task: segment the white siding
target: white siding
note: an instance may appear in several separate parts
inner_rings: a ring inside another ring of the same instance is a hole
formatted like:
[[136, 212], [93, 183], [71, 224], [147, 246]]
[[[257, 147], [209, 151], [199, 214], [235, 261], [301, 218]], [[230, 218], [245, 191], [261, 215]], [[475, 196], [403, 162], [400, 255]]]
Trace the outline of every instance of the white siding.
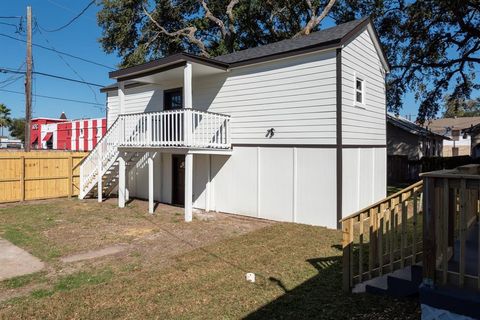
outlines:
[[[236, 144], [334, 144], [336, 135], [335, 124], [335, 51], [310, 54], [242, 68], [233, 69], [226, 75], [212, 76], [207, 78], [194, 81], [194, 107], [211, 111], [231, 115], [232, 143]], [[270, 139], [266, 137], [267, 129], [275, 128], [275, 136]]]
[[[368, 30], [364, 30], [361, 34], [346, 45], [342, 52], [342, 128], [343, 144], [352, 145], [386, 145], [386, 124], [385, 85], [383, 67]], [[355, 104], [354, 87], [355, 74], [364, 80], [365, 90], [365, 106], [363, 108]]]

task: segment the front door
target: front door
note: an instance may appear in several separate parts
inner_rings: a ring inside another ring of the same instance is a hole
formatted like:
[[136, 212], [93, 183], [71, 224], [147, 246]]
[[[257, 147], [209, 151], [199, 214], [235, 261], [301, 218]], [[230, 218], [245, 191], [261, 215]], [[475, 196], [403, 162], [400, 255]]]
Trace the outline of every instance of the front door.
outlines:
[[185, 155], [172, 155], [172, 203], [176, 205], [184, 205], [185, 193]]

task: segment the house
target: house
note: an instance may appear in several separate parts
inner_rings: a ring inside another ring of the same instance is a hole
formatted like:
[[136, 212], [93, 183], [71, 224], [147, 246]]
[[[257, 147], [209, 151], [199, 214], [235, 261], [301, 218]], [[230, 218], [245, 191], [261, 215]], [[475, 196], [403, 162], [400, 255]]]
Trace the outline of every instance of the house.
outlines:
[[102, 138], [106, 131], [106, 118], [68, 120], [63, 112], [59, 119], [45, 118], [38, 118], [32, 119], [31, 140], [32, 149], [46, 149], [61, 150], [84, 151], [88, 151], [92, 150], [100, 139]]
[[443, 157], [455, 156], [470, 155], [471, 145], [471, 141], [470, 136], [462, 133], [462, 131], [478, 124], [480, 124], [480, 117], [458, 117], [454, 118], [445, 118], [430, 120], [426, 125], [429, 130], [438, 134], [447, 136], [451, 140], [444, 140], [443, 145]]
[[480, 158], [480, 124], [478, 124], [462, 130], [460, 134], [467, 137], [470, 141], [470, 154], [472, 158], [476, 159]]
[[431, 131], [404, 118], [387, 114], [387, 180], [389, 184], [393, 184], [417, 181], [422, 170], [421, 164], [419, 160], [423, 157], [438, 157], [442, 155], [443, 141], [449, 138]]
[[429, 130], [404, 118], [387, 114], [387, 156], [403, 156], [410, 160], [418, 160], [424, 157], [437, 157], [442, 155], [443, 141], [448, 138], [442, 135]]
[[212, 58], [180, 53], [139, 65], [111, 72], [109, 76], [117, 82], [101, 90], [107, 94], [107, 133], [80, 166], [80, 198], [96, 195], [100, 202], [104, 195], [117, 191], [119, 207], [124, 207], [128, 197], [148, 198], [150, 213], [157, 201], [185, 206], [185, 221], [192, 220], [192, 208], [211, 210], [275, 220], [336, 227], [341, 218], [384, 197], [386, 193], [386, 132], [385, 75], [389, 69], [371, 20], [366, 17], [304, 36]]

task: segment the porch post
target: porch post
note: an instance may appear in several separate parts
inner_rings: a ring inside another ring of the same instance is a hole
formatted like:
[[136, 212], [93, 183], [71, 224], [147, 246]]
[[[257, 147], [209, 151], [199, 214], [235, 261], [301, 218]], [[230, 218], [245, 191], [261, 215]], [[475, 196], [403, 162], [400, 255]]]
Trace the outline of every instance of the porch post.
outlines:
[[118, 194], [118, 202], [119, 208], [124, 208], [125, 206], [126, 186], [126, 172], [125, 159], [123, 153], [119, 158], [119, 173]]
[[184, 83], [183, 89], [184, 101], [184, 108], [191, 108], [193, 107], [192, 96], [192, 64], [188, 62], [187, 62], [184, 68], [184, 75], [183, 79]]
[[149, 152], [148, 163], [148, 180], [149, 208], [149, 213], [153, 215], [154, 209], [154, 173], [153, 168], [154, 164], [152, 155]]
[[118, 82], [118, 88], [119, 106], [119, 114], [124, 114], [125, 112], [125, 88], [124, 83], [125, 82], [122, 81]]
[[210, 201], [211, 195], [211, 154], [207, 155], [207, 176], [206, 191], [205, 196], [206, 200], [205, 207], [205, 211], [208, 212], [210, 211], [211, 203], [210, 205], [211, 199]]
[[192, 221], [192, 208], [193, 186], [193, 154], [187, 153], [185, 156], [185, 212], [185, 221], [188, 222]]

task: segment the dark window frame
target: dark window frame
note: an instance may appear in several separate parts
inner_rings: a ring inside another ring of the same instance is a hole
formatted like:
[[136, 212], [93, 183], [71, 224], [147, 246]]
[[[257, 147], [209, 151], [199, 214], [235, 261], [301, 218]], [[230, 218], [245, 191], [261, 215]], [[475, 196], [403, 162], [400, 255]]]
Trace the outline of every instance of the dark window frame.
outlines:
[[[183, 87], [177, 87], [179, 88], [174, 88], [166, 90], [163, 91], [163, 104], [164, 110], [173, 110], [180, 109], [184, 108], [184, 104]], [[177, 92], [181, 93], [180, 94], [181, 102], [181, 106], [179, 107], [173, 107], [171, 97], [172, 97], [172, 93], [176, 93]], [[169, 103], [167, 104], [168, 99], [170, 99]]]

